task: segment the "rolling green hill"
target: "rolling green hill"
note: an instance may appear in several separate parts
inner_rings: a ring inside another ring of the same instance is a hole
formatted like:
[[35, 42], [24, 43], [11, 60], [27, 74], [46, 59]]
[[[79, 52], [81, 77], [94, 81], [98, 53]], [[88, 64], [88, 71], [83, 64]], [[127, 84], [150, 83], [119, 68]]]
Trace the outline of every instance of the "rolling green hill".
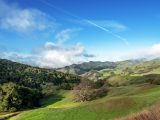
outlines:
[[160, 101], [160, 86], [156, 85], [142, 84], [144, 85], [138, 85], [128, 86], [122, 87], [110, 88], [110, 91], [106, 97], [89, 102], [84, 102], [74, 103], [72, 100], [72, 96], [71, 91], [63, 91], [59, 93], [59, 94], [65, 98], [61, 99], [52, 99], [52, 97], [44, 99], [45, 103], [44, 107], [42, 108], [37, 109], [33, 110], [25, 111], [14, 117], [9, 120], [62, 120], [91, 120], [89, 119], [96, 120], [111, 120], [135, 113], [140, 111]]
[[[160, 99], [160, 60], [158, 59], [148, 61], [144, 60], [134, 61], [130, 60], [113, 63], [109, 63], [109, 62], [101, 64], [101, 62], [93, 62], [81, 64], [72, 66], [68, 70], [71, 68], [75, 72], [75, 68], [81, 71], [77, 74], [84, 73], [80, 76], [96, 82], [99, 80], [106, 82], [108, 86], [108, 93], [104, 97], [100, 98], [90, 101], [80, 102], [76, 102], [73, 100], [74, 96], [73, 92], [70, 88], [75, 85], [79, 83], [79, 77], [72, 74], [68, 71], [64, 74], [64, 73], [49, 69], [45, 69], [24, 65], [6, 60], [0, 60], [0, 65], [2, 69], [0, 70], [1, 78], [1, 83], [13, 82], [19, 85], [22, 85], [33, 89], [36, 84], [36, 89], [41, 89], [41, 84], [47, 82], [53, 82], [58, 88], [54, 93], [43, 97], [40, 102], [41, 106], [37, 108], [31, 109], [26, 109], [17, 113], [11, 112], [0, 112], [0, 118], [6, 117], [10, 120], [91, 120], [112, 120], [127, 116], [141, 111], [146, 109], [151, 106], [159, 103]], [[68, 84], [70, 86], [68, 90], [63, 90], [67, 88], [68, 88]]]
[[151, 74], [158, 73], [159, 75], [160, 65], [160, 59], [156, 59], [150, 60], [140, 59], [142, 60], [130, 60], [115, 62], [87, 62], [80, 64], [76, 64], [69, 66], [65, 66], [67, 67], [57, 69], [57, 71], [60, 71], [66, 73], [79, 74], [77, 75], [83, 74], [87, 72], [89, 72], [93, 70], [100, 71], [104, 76], [108, 76], [113, 73], [118, 74], [126, 74], [131, 73], [137, 75], [148, 74], [153, 73]]
[[101, 70], [107, 68], [114, 68], [116, 67], [116, 63], [112, 62], [95, 62], [91, 61], [89, 62], [85, 62], [81, 64], [74, 64], [70, 66], [65, 66], [67, 67], [57, 69], [57, 71], [60, 71], [66, 73], [79, 74], [77, 75], [83, 74], [92, 70]]
[[39, 107], [39, 101], [44, 97], [50, 94], [52, 94], [58, 90], [63, 89], [73, 89], [73, 87], [79, 83], [80, 79], [78, 76], [60, 72], [50, 69], [46, 69], [35, 67], [30, 66], [18, 63], [3, 59], [0, 59], [0, 111], [9, 112], [17, 111], [32, 108]]
[[[110, 72], [114, 72], [116, 74], [122, 74], [126, 75], [127, 74], [136, 75], [140, 76], [138, 75], [154, 74], [160, 74], [160, 59], [152, 59], [154, 60], [150, 60], [146, 61], [148, 60], [132, 61], [125, 61], [119, 62], [117, 63], [117, 67], [113, 69], [110, 69], [109, 73]], [[102, 70], [102, 73], [105, 74], [104, 70]]]

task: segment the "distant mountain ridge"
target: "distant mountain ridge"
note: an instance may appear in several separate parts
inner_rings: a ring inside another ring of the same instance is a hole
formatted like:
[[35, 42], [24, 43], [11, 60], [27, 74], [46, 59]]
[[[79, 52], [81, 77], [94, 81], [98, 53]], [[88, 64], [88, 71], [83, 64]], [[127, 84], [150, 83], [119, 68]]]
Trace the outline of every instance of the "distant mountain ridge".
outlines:
[[66, 73], [76, 74], [80, 75], [90, 71], [93, 70], [97, 70], [97, 71], [105, 69], [113, 69], [117, 67], [121, 67], [126, 66], [134, 65], [142, 62], [142, 60], [128, 60], [124, 61], [117, 62], [113, 62], [105, 61], [107, 62], [94, 61], [86, 62], [79, 64], [75, 64], [61, 68], [55, 69], [58, 71], [60, 71]]
[[95, 61], [89, 61], [91, 62], [86, 62], [79, 64], [75, 64], [61, 68], [55, 69], [58, 71], [64, 72], [64, 73], [79, 74], [77, 75], [83, 74], [89, 71], [94, 70], [101, 70], [107, 68], [113, 69], [114, 68], [117, 66], [115, 62], [111, 62], [107, 61], [108, 62], [101, 62], [97, 61], [93, 62]]
[[68, 66], [63, 68], [59, 69], [59, 71], [67, 73], [77, 74], [83, 77], [92, 81], [105, 80], [112, 86], [118, 86], [123, 85], [130, 84], [149, 83], [147, 82], [153, 83], [160, 84], [159, 80], [160, 70], [160, 60], [158, 57], [157, 59], [147, 60], [148, 59], [133, 60], [129, 60], [114, 62], [87, 62], [80, 64]]

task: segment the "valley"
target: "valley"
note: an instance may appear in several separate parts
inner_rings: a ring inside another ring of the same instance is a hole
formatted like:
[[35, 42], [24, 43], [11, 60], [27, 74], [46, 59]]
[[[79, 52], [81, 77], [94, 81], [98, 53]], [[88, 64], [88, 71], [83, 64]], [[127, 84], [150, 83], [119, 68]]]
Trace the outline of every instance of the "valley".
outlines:
[[[129, 116], [147, 109], [159, 103], [160, 97], [160, 80], [159, 73], [160, 75], [159, 66], [160, 62], [159, 58], [154, 60], [133, 62], [135, 61], [123, 61], [118, 64], [112, 68], [103, 68], [100, 70], [95, 70], [90, 67], [90, 71], [80, 75], [81, 78], [90, 79], [88, 80], [96, 82], [101, 81], [106, 82], [108, 87], [108, 91], [103, 97], [92, 100], [91, 101], [77, 102], [74, 101], [74, 93], [73, 95], [74, 90], [70, 89], [66, 90], [58, 85], [59, 86], [58, 90], [54, 91], [53, 90], [54, 94], [51, 93], [45, 97], [41, 98], [40, 103], [41, 107], [30, 109], [21, 110], [18, 112], [6, 112], [8, 113], [2, 112], [0, 118], [5, 118], [5, 116], [9, 116], [9, 120], [43, 120], [48, 119], [53, 120], [51, 119], [58, 120], [86, 120], [90, 119], [97, 120], [97, 119], [102, 120], [107, 120], [122, 119], [127, 116]], [[11, 61], [7, 61], [10, 65], [19, 66], [24, 66], [18, 63], [12, 63]], [[5, 60], [0, 60], [4, 63]], [[90, 64], [88, 62], [88, 67]], [[29, 66], [31, 70], [32, 67]], [[35, 68], [38, 69], [40, 68]], [[51, 71], [53, 70], [48, 70]], [[62, 74], [64, 73], [59, 73]]]

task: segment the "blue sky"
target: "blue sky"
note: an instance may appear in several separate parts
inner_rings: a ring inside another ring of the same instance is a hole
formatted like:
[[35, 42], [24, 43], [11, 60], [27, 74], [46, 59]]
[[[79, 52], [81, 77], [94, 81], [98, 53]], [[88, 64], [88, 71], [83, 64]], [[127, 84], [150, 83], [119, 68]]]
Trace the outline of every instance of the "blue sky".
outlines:
[[150, 58], [160, 57], [160, 33], [159, 35], [160, 27], [160, 1], [158, 0], [66, 0], [19, 0], [0, 0], [0, 57], [16, 61], [39, 66], [42, 67], [60, 67], [85, 61], [113, 61], [129, 59]]

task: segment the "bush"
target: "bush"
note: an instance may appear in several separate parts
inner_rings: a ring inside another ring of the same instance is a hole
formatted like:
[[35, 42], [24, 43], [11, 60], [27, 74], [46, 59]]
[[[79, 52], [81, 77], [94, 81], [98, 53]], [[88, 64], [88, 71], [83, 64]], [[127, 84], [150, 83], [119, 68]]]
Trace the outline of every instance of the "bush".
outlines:
[[73, 86], [71, 84], [67, 83], [63, 83], [60, 85], [60, 89], [69, 90], [73, 89]]
[[128, 78], [129, 84], [135, 84], [148, 83], [153, 84], [160, 85], [160, 75], [158, 74], [147, 74], [149, 75], [137, 76], [132, 76]]
[[41, 86], [42, 91], [41, 89], [41, 91], [44, 96], [47, 96], [52, 95], [56, 93], [56, 89], [57, 87], [52, 83], [46, 83], [42, 85]]
[[158, 74], [151, 74], [143, 76], [146, 78], [146, 81], [152, 84], [155, 84], [160, 85], [160, 75]]
[[41, 97], [41, 93], [36, 90], [21, 86], [19, 86], [13, 83], [6, 83], [0, 87], [1, 98], [0, 99], [1, 105], [0, 107], [1, 111], [12, 111], [10, 112], [16, 111], [21, 109], [30, 108], [38, 107], [39, 105], [39, 100]]
[[106, 95], [107, 91], [107, 85], [105, 84], [99, 88], [95, 88], [97, 87], [95, 83], [93, 81], [87, 80], [82, 80], [80, 84], [74, 88], [74, 101], [78, 102], [79, 101], [89, 101], [95, 99], [99, 97], [101, 97], [105, 95]]

